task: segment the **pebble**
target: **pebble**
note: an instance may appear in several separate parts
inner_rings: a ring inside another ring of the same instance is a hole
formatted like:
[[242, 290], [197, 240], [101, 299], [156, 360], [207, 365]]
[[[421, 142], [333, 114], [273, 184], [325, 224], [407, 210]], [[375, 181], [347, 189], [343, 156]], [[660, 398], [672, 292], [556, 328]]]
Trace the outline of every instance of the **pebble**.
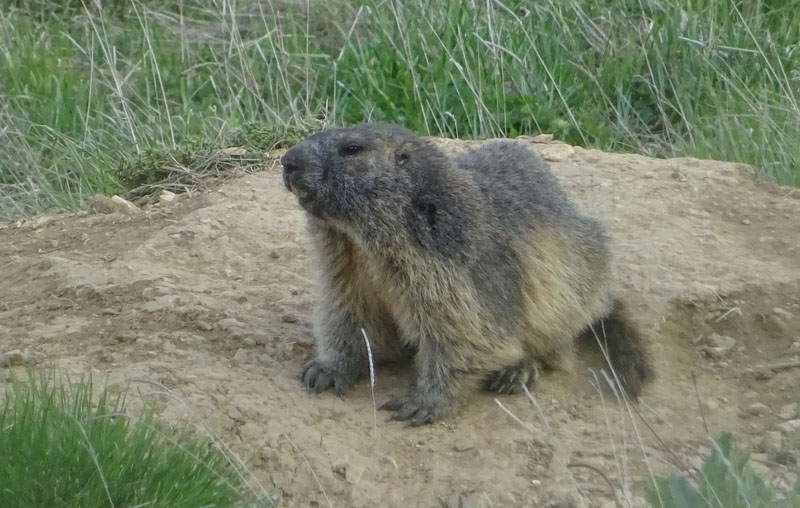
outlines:
[[763, 326], [766, 333], [773, 337], [784, 337], [788, 335], [790, 331], [790, 321], [795, 317], [792, 313], [781, 308], [773, 308], [769, 314], [765, 317], [764, 325]]
[[703, 400], [702, 405], [705, 410], [710, 411], [714, 411], [718, 409], [719, 407], [719, 402], [712, 398], [707, 399]]
[[346, 476], [347, 468], [345, 464], [341, 463], [332, 466], [332, 472], [336, 475], [344, 479]]
[[491, 500], [486, 498], [483, 492], [472, 491], [474, 492], [455, 493], [441, 499], [443, 506], [448, 506], [466, 508], [487, 508], [493, 505], [492, 504]]
[[776, 428], [784, 435], [789, 435], [795, 432], [800, 431], [800, 419], [793, 419], [786, 421], [782, 422], [776, 425]]
[[158, 197], [160, 203], [162, 204], [166, 204], [170, 203], [175, 200], [176, 194], [170, 191], [165, 189], [166, 190], [162, 190]]
[[783, 318], [787, 320], [791, 320], [794, 318], [794, 314], [787, 310], [778, 307], [772, 309], [772, 313]]
[[110, 214], [115, 212], [115, 206], [112, 200], [107, 196], [98, 194], [94, 196], [89, 205], [89, 209], [92, 213], [99, 214]]
[[217, 324], [218, 328], [224, 331], [231, 331], [244, 328], [244, 324], [236, 319], [234, 318], [226, 318], [219, 320]]
[[0, 358], [0, 368], [12, 367], [24, 365], [28, 363], [27, 357], [19, 350], [12, 350], [3, 354]]
[[291, 314], [286, 314], [282, 316], [282, 321], [286, 323], [297, 323], [299, 319], [295, 316]]
[[110, 199], [107, 195], [96, 194], [89, 205], [90, 212], [98, 214], [107, 214], [120, 213], [130, 215], [136, 214], [141, 211], [136, 205], [125, 199], [117, 195], [113, 195]]
[[783, 435], [778, 431], [767, 431], [759, 444], [759, 450], [765, 453], [772, 454], [779, 452], [783, 447]]
[[762, 416], [767, 414], [771, 411], [764, 403], [756, 402], [747, 407], [746, 413], [753, 416]]
[[228, 333], [235, 338], [243, 338], [246, 334], [246, 330], [245, 325], [241, 322], [234, 318], [225, 318], [217, 321], [217, 328]]
[[552, 162], [560, 162], [568, 159], [576, 152], [571, 146], [564, 144], [554, 144], [552, 145], [548, 145], [539, 149], [540, 156], [546, 160]]
[[247, 349], [239, 348], [233, 356], [233, 360], [238, 363], [246, 363], [251, 354]]
[[219, 149], [217, 152], [218, 154], [228, 156], [235, 156], [237, 157], [244, 156], [247, 152], [246, 148], [242, 147], [226, 147], [228, 148]]
[[255, 345], [265, 345], [271, 342], [271, 337], [265, 333], [261, 332], [255, 332], [250, 335], [251, 340], [253, 341]]
[[736, 344], [736, 340], [732, 337], [713, 333], [705, 341], [706, 344], [702, 350], [711, 358], [718, 360], [724, 357], [733, 349]]
[[778, 412], [778, 416], [785, 420], [789, 420], [795, 418], [798, 414], [798, 403], [793, 403], [787, 404], [781, 407], [780, 411]]
[[743, 225], [751, 225], [751, 221], [748, 219], [744, 219], [741, 221]]
[[554, 139], [554, 138], [553, 134], [539, 134], [530, 138], [533, 143], [551, 143]]
[[474, 442], [465, 440], [460, 442], [456, 442], [453, 446], [453, 450], [457, 452], [465, 452], [474, 449]]

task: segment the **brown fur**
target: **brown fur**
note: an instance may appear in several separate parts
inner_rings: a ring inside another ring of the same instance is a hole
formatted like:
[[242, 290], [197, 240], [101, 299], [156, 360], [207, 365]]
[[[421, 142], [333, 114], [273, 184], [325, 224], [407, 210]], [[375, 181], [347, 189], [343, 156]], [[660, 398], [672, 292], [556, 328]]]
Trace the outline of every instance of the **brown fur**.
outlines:
[[534, 383], [543, 367], [553, 368], [570, 359], [576, 338], [591, 325], [606, 342], [610, 361], [628, 396], [636, 398], [645, 382], [653, 377], [642, 338], [625, 313], [622, 303], [611, 292], [609, 240], [600, 224], [573, 204], [541, 159], [512, 141], [490, 143], [459, 157], [448, 158], [431, 143], [395, 125], [363, 124], [351, 128], [326, 130], [297, 145], [283, 157], [285, 183], [308, 213], [308, 228], [313, 244], [320, 291], [313, 326], [317, 347], [315, 358], [304, 367], [301, 377], [306, 386], [317, 392], [332, 387], [339, 396], [369, 371], [361, 327], [367, 332], [374, 357], [378, 362], [414, 358], [418, 376], [415, 389], [382, 405], [398, 420], [410, 420], [413, 426], [430, 423], [442, 415], [476, 384], [501, 393], [514, 393]]

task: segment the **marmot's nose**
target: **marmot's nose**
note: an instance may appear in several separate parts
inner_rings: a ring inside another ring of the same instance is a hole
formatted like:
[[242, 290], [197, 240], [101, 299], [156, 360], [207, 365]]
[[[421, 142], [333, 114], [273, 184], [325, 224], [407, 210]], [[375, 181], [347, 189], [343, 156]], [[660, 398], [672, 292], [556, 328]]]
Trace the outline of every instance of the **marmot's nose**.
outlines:
[[283, 176], [284, 184], [287, 189], [292, 190], [291, 187], [293, 180], [292, 176], [303, 171], [303, 165], [300, 156], [296, 149], [291, 149], [284, 154], [284, 155], [281, 159], [281, 163], [283, 167]]
[[302, 164], [298, 152], [295, 150], [288, 150], [281, 159], [281, 163], [285, 174], [289, 174], [297, 172], [302, 170]]

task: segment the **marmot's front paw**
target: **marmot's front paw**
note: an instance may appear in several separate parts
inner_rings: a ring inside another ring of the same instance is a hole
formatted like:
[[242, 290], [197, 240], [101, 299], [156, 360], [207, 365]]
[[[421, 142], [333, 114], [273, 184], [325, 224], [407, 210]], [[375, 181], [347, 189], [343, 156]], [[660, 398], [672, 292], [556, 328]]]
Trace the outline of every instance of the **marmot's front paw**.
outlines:
[[417, 391], [414, 391], [402, 396], [396, 397], [383, 404], [379, 409], [393, 411], [394, 412], [389, 419], [400, 421], [410, 420], [410, 425], [414, 427], [432, 423], [447, 411], [451, 404], [443, 397], [430, 394], [423, 394]]
[[331, 387], [335, 388], [333, 393], [342, 398], [353, 383], [352, 376], [348, 376], [344, 369], [338, 368], [330, 363], [313, 360], [304, 365], [300, 378], [307, 389], [316, 393], [319, 393]]
[[541, 372], [541, 365], [536, 361], [529, 361], [490, 373], [484, 380], [484, 388], [488, 390], [501, 394], [515, 394], [522, 391], [522, 385], [524, 385], [529, 389], [533, 386], [539, 377]]

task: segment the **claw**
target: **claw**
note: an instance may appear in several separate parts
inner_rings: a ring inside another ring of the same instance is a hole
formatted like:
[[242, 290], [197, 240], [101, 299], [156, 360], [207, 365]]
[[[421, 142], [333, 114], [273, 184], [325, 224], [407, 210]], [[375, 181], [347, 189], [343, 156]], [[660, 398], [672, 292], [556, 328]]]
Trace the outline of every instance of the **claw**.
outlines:
[[512, 394], [519, 393], [524, 385], [530, 388], [535, 382], [538, 377], [539, 369], [537, 364], [527, 366], [516, 366], [493, 372], [486, 379], [483, 386], [490, 391], [496, 392], [500, 394]]
[[416, 393], [412, 393], [396, 397], [386, 402], [379, 407], [382, 410], [394, 411], [387, 420], [390, 421], [409, 421], [409, 425], [413, 427], [418, 427], [427, 424], [433, 423], [446, 409], [448, 404], [440, 400], [438, 403], [435, 398], [425, 397]]
[[347, 378], [340, 372], [326, 363], [315, 360], [308, 363], [303, 367], [300, 377], [303, 384], [309, 392], [313, 392], [318, 394], [327, 389], [333, 387], [335, 394], [342, 399], [347, 393], [349, 386]]

